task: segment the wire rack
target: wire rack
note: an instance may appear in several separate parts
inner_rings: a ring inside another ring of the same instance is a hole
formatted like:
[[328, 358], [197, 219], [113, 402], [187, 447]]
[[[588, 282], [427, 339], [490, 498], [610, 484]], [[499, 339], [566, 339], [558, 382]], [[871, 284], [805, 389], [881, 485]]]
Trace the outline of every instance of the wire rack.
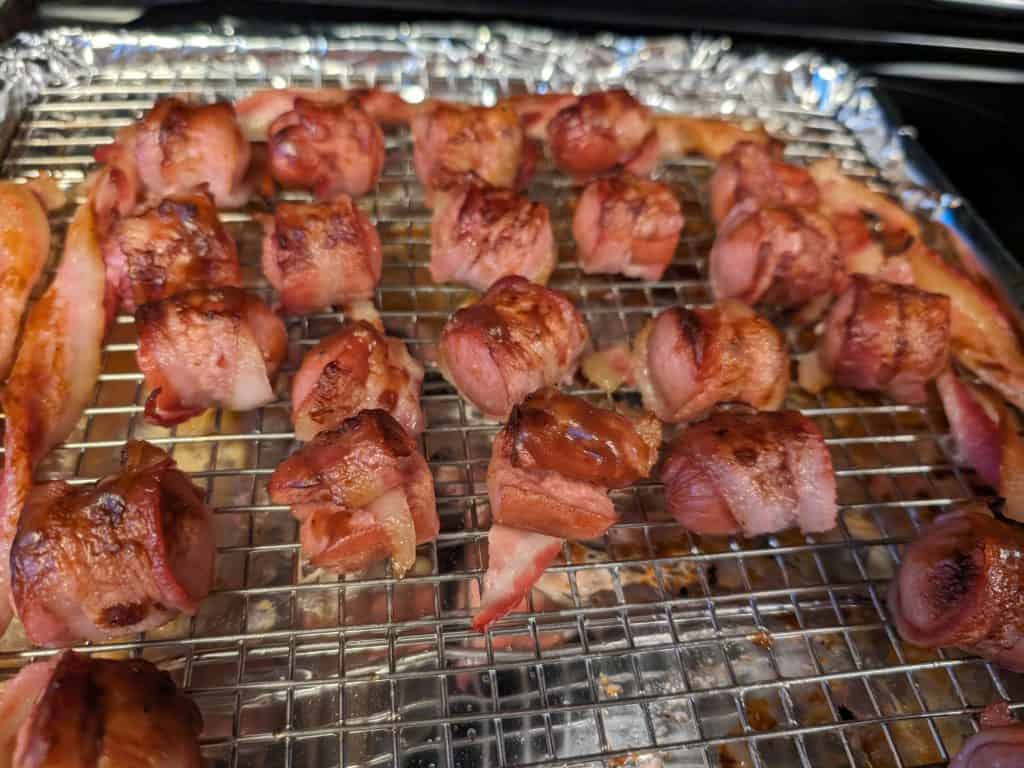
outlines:
[[[38, 476], [85, 483], [116, 469], [123, 441], [138, 437], [163, 446], [206, 492], [216, 514], [218, 551], [215, 588], [197, 614], [148, 633], [82, 651], [146, 657], [169, 669], [199, 704], [205, 720], [204, 751], [210, 766], [393, 766], [397, 768], [502, 768], [506, 766], [917, 766], [943, 764], [975, 728], [972, 715], [992, 701], [1024, 702], [1024, 679], [954, 651], [927, 651], [901, 643], [885, 612], [885, 591], [905, 543], [934, 513], [977, 493], [975, 478], [952, 467], [945, 444], [946, 427], [938, 407], [912, 408], [838, 390], [813, 398], [793, 387], [787, 402], [813, 419], [826, 436], [838, 477], [840, 523], [836, 531], [811, 537], [794, 532], [748, 540], [690, 536], [665, 515], [661, 487], [650, 482], [613, 494], [621, 519], [601, 541], [568, 545], [531, 595], [530, 607], [480, 636], [468, 624], [471, 589], [486, 565], [487, 498], [484, 481], [491, 440], [498, 427], [456, 396], [435, 370], [435, 341], [445, 318], [471, 294], [457, 287], [433, 285], [428, 275], [429, 215], [411, 168], [408, 133], [389, 132], [387, 163], [377, 192], [359, 202], [380, 229], [385, 265], [376, 300], [386, 325], [427, 367], [423, 402], [429, 425], [421, 444], [435, 478], [442, 532], [435, 543], [419, 547], [417, 565], [399, 582], [383, 564], [361, 575], [338, 578], [313, 571], [301, 557], [289, 509], [268, 503], [265, 479], [293, 447], [287, 392], [303, 351], [338, 325], [338, 313], [289, 319], [290, 360], [277, 382], [278, 401], [250, 414], [212, 411], [171, 430], [146, 425], [141, 416], [146, 392], [136, 365], [133, 320], [120, 316], [110, 334], [94, 399], [68, 442], [50, 455]], [[265, 85], [378, 84], [483, 103], [540, 86], [538, 76], [387, 68], [389, 63], [332, 69], [322, 56], [309, 54], [311, 65], [274, 74], [273, 61], [255, 77], [243, 61], [159, 57], [102, 67], [78, 85], [47, 90], [26, 110], [2, 166], [3, 177], [28, 177], [48, 169], [73, 189], [92, 167], [91, 152], [164, 94], [186, 93], [200, 99], [233, 98]], [[680, 196], [687, 222], [675, 260], [662, 281], [650, 283], [582, 275], [573, 264], [570, 221], [573, 192], [564, 178], [543, 165], [529, 193], [550, 206], [561, 258], [550, 283], [572, 296], [599, 342], [627, 338], [661, 307], [709, 303], [705, 266], [712, 235], [704, 194], [711, 165], [697, 158], [667, 165], [659, 173]], [[731, 93], [731, 111], [763, 120], [785, 139], [794, 162], [838, 155], [850, 173], [878, 180], [856, 137], [832, 113]], [[273, 299], [259, 269], [260, 227], [248, 211], [221, 214], [239, 245], [247, 288]], [[30, 648], [14, 628], [0, 646], [0, 670], [7, 674], [44, 654]], [[680, 108], [700, 112], [722, 95], [697, 88]], [[53, 218], [58, 253], [70, 209]], [[598, 401], [607, 398], [577, 379], [574, 390]], [[793, 335], [795, 350], [809, 341]]]

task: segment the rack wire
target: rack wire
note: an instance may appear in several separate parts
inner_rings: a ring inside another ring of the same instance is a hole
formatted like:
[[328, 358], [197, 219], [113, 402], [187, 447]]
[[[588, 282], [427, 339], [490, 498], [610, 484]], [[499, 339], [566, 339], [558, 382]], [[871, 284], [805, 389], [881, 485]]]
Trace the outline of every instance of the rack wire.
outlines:
[[[251, 414], [211, 411], [173, 429], [153, 427], [140, 418], [146, 393], [134, 358], [136, 336], [131, 317], [119, 317], [107, 341], [96, 395], [72, 436], [46, 460], [38, 476], [86, 483], [115, 470], [123, 441], [137, 437], [165, 447], [205, 490], [217, 516], [216, 586], [194, 618], [81, 651], [145, 657], [170, 670], [203, 710], [204, 752], [211, 766], [393, 766], [397, 768], [503, 768], [507, 766], [918, 766], [943, 764], [976, 727], [972, 715], [992, 701], [1024, 702], [1024, 679], [956, 651], [928, 651], [901, 643], [885, 611], [885, 592], [905, 542], [938, 511], [984, 492], [950, 462], [941, 410], [891, 404], [870, 396], [831, 390], [815, 398], [792, 386], [787, 403], [814, 419], [826, 436], [838, 477], [840, 524], [834, 532], [811, 536], [791, 532], [748, 540], [688, 535], [666, 516], [660, 487], [651, 481], [613, 494], [621, 519], [601, 541], [568, 545], [531, 595], [529, 612], [512, 615], [485, 635], [473, 633], [468, 621], [472, 590], [486, 563], [487, 504], [484, 477], [496, 424], [483, 418], [441, 379], [434, 364], [435, 340], [446, 317], [472, 294], [429, 279], [429, 214], [411, 168], [408, 133], [387, 134], [387, 160], [377, 192], [359, 201], [382, 234], [385, 271], [375, 300], [386, 325], [427, 367], [423, 403], [429, 425], [421, 443], [435, 479], [442, 534], [419, 550], [417, 564], [403, 580], [394, 580], [385, 564], [343, 579], [312, 571], [299, 552], [296, 527], [287, 508], [268, 503], [265, 479], [293, 446], [287, 395], [302, 352], [338, 325], [337, 312], [289, 319], [290, 360], [277, 382], [278, 401]], [[145, 58], [104, 66], [73, 87], [46, 89], [24, 114], [1, 168], [5, 179], [52, 171], [72, 190], [93, 167], [91, 152], [166, 93], [231, 99], [268, 85], [375, 84], [477, 103], [543, 86], [539, 73], [391, 69], [387, 59], [365, 67], [331, 66], [330, 52], [312, 48], [305, 66], [274, 68], [271, 52], [257, 76], [243, 58], [212, 61], [203, 55]], [[713, 236], [704, 195], [711, 164], [697, 158], [667, 164], [659, 173], [678, 192], [687, 222], [676, 258], [663, 280], [650, 283], [582, 275], [575, 266], [569, 223], [574, 192], [565, 179], [543, 165], [529, 193], [550, 206], [561, 258], [550, 284], [570, 294], [600, 343], [627, 338], [661, 307], [709, 303], [705, 258]], [[833, 114], [735, 92], [722, 94], [697, 83], [676, 109], [708, 113], [727, 96], [734, 115], [759, 118], [784, 139], [794, 162], [836, 155], [850, 173], [881, 183], [855, 136]], [[239, 245], [247, 288], [273, 300], [259, 269], [260, 229], [248, 210], [221, 214]], [[6, 674], [43, 655], [13, 629], [0, 645], [0, 668]], [[70, 209], [53, 219], [58, 254]], [[608, 397], [577, 380], [573, 390], [598, 401]], [[809, 341], [792, 334], [796, 352]]]

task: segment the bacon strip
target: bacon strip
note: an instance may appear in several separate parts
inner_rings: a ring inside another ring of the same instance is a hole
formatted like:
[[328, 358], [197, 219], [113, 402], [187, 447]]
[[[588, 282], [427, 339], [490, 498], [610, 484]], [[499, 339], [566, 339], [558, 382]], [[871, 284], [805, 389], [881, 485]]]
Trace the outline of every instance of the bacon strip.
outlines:
[[678, 157], [694, 154], [702, 155], [713, 160], [719, 159], [743, 141], [765, 146], [773, 140], [761, 127], [747, 129], [727, 120], [676, 115], [658, 114], [654, 119], [659, 141], [659, 149], [662, 157]]

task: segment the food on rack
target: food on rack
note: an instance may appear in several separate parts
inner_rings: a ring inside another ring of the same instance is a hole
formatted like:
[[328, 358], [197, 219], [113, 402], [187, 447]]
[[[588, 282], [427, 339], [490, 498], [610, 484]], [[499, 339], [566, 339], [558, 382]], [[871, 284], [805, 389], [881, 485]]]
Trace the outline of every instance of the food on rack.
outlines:
[[517, 115], [528, 139], [542, 143], [547, 140], [547, 128], [552, 118], [562, 110], [575, 104], [579, 100], [579, 96], [571, 93], [547, 92], [549, 93], [530, 93], [504, 98], [499, 103], [512, 109]]
[[315, 203], [277, 203], [273, 214], [261, 217], [264, 231], [262, 254], [263, 273], [278, 293], [283, 310], [290, 314], [307, 314], [372, 296], [382, 274], [382, 253], [380, 240], [376, 229], [347, 195], [340, 195], [331, 201]]
[[458, 310], [444, 325], [438, 343], [438, 365], [443, 375], [466, 399], [487, 416], [506, 419], [513, 407], [533, 392], [545, 386], [552, 386], [572, 377], [588, 339], [588, 332], [584, 319], [564, 294], [535, 284], [520, 276], [499, 279], [476, 303]]
[[949, 764], [949, 768], [1013, 768], [1024, 763], [1024, 724], [1008, 724], [995, 727], [986, 727], [966, 740], [960, 750]]
[[1024, 644], [1020, 638], [1024, 629], [1024, 604], [1021, 600], [1021, 586], [1024, 581], [1024, 533], [1016, 525], [996, 521], [982, 504], [975, 503], [936, 517], [906, 549], [900, 568], [889, 589], [889, 607], [898, 632], [904, 641], [929, 648], [955, 646], [1017, 672], [1024, 671]]
[[49, 255], [51, 236], [47, 211], [63, 206], [63, 195], [50, 177], [45, 175], [26, 184], [0, 182], [0, 387], [5, 379], [12, 363], [23, 317], [31, 291], [40, 277]]
[[28, 313], [21, 345], [1, 400], [5, 415], [3, 476], [0, 485], [0, 634], [8, 625], [11, 615], [8, 602], [10, 549], [20, 514], [32, 485], [33, 471], [46, 454], [69, 435], [92, 398], [101, 367], [102, 342], [114, 311], [113, 294], [108, 292], [92, 206], [87, 203], [79, 207], [67, 230], [61, 262], [52, 283]]
[[709, 308], [688, 309], [676, 307], [664, 311], [648, 321], [633, 342], [633, 372], [645, 406], [665, 422], [692, 421], [706, 414], [719, 403], [740, 402], [761, 410], [776, 410], [782, 405], [789, 379], [789, 359], [783, 337], [775, 327], [744, 304], [733, 300], [724, 300]]
[[584, 182], [598, 175], [621, 170], [640, 176], [649, 175], [655, 167], [658, 157], [658, 137], [652, 113], [625, 90], [616, 89], [587, 94], [564, 106], [547, 121], [546, 133], [549, 151], [555, 166], [578, 182]]
[[583, 358], [580, 368], [583, 375], [587, 380], [602, 390], [609, 393], [616, 391], [623, 385], [634, 386], [633, 365], [632, 353], [628, 342], [620, 341], [601, 348], [589, 354]]
[[769, 412], [720, 411], [680, 432], [669, 446], [660, 476], [665, 485], [666, 508], [683, 527], [698, 534], [758, 536], [797, 527], [806, 534], [834, 529], [837, 521], [836, 484], [830, 455], [821, 432], [813, 421], [794, 411]]
[[751, 129], [745, 128], [729, 120], [712, 118], [701, 118], [683, 115], [659, 114], [654, 117], [658, 137], [660, 154], [664, 157], [680, 157], [693, 154], [702, 155], [713, 160], [718, 160], [743, 142], [761, 145], [771, 144], [774, 140], [760, 127]]
[[227, 288], [191, 291], [139, 307], [135, 317], [138, 335], [137, 361], [151, 392], [147, 399], [144, 413], [148, 421], [165, 426], [181, 423], [214, 405], [238, 411], [252, 410], [272, 401], [275, 397], [271, 382], [286, 352], [287, 334], [283, 323], [263, 302], [239, 289]]
[[40, 768], [44, 766], [78, 768], [200, 768], [203, 764], [199, 743], [203, 722], [197, 706], [177, 689], [170, 675], [143, 659], [112, 660], [65, 651], [58, 655], [26, 666], [0, 690], [0, 764], [6, 768]]
[[495, 437], [486, 479], [493, 522], [566, 539], [591, 539], [601, 536], [618, 517], [607, 491], [628, 486], [648, 476], [657, 458], [662, 426], [651, 413], [625, 415], [594, 406], [582, 398], [564, 394], [550, 387], [536, 392], [513, 409], [507, 426]]
[[717, 299], [733, 298], [751, 305], [763, 303], [785, 308], [799, 308], [817, 299], [839, 293], [847, 282], [847, 272], [838, 248], [836, 233], [827, 219], [813, 210], [794, 207], [766, 207], [751, 198], [733, 207], [719, 228], [709, 256], [708, 268], [712, 291]]
[[439, 530], [432, 475], [412, 436], [384, 410], [365, 410], [343, 422], [337, 429], [323, 431], [276, 467], [267, 487], [274, 504], [289, 504], [300, 525], [300, 548], [313, 566], [341, 573], [355, 572], [390, 556], [392, 573], [401, 578], [415, 562], [417, 545], [434, 540]]
[[830, 310], [825, 322], [824, 332], [816, 352], [801, 360], [800, 383], [808, 391], [817, 392], [830, 382], [867, 391], [880, 391], [900, 402], [919, 405], [927, 399], [926, 385], [940, 374], [948, 365], [950, 332], [950, 302], [948, 297], [856, 273]]
[[442, 102], [431, 102], [417, 113], [412, 123], [413, 163], [417, 176], [426, 189], [426, 201], [431, 205], [435, 191], [463, 186], [487, 186], [508, 189], [522, 188], [532, 174], [535, 159], [532, 147], [527, 143], [515, 112], [502, 105], [489, 108]]
[[401, 340], [387, 336], [378, 316], [374, 310], [365, 318], [349, 318], [338, 331], [324, 338], [306, 354], [292, 382], [292, 417], [297, 439], [308, 441], [322, 430], [335, 428], [362, 410], [378, 408], [386, 411], [413, 436], [419, 435], [427, 425], [420, 404], [420, 391], [424, 375], [423, 366], [413, 358]]
[[463, 186], [438, 193], [435, 197], [431, 227], [430, 271], [433, 280], [438, 283], [451, 282], [461, 283], [482, 291], [488, 288], [501, 277], [519, 275], [539, 284], [545, 284], [556, 263], [557, 253], [547, 207], [509, 190]]
[[679, 204], [669, 185], [625, 175], [619, 175], [591, 181], [584, 189], [577, 203], [572, 224], [573, 234], [577, 247], [577, 258], [584, 272], [590, 274], [618, 274], [650, 281], [659, 280], [672, 260], [684, 222]]
[[1024, 442], [1019, 435], [1017, 419], [996, 392], [964, 382], [952, 369], [947, 369], [936, 379], [937, 387], [956, 447], [955, 458], [958, 464], [972, 467], [984, 481], [1005, 498], [1004, 515], [1024, 523]]
[[285, 187], [311, 190], [318, 198], [330, 198], [339, 194], [361, 196], [370, 192], [376, 185], [384, 165], [385, 153], [383, 136], [380, 128], [355, 99], [334, 103], [296, 98], [292, 109], [275, 119], [269, 127], [268, 149], [270, 174], [274, 180]]
[[205, 190], [170, 196], [141, 211], [115, 219], [101, 239], [108, 280], [116, 293], [123, 311], [134, 313], [139, 306], [148, 302], [161, 300], [192, 289], [228, 286], [241, 287], [242, 279], [236, 245], [219, 220], [213, 200]]
[[251, 159], [250, 145], [241, 131], [232, 105], [221, 102], [203, 105], [186, 103], [174, 96], [158, 100], [141, 120], [118, 131], [113, 143], [99, 147], [95, 152], [95, 159], [104, 166], [95, 183], [93, 194], [95, 210], [104, 220], [108, 214], [127, 215], [139, 204], [178, 194], [193, 192], [205, 186], [219, 207], [238, 207], [248, 201], [250, 190], [245, 182]]
[[11, 549], [11, 592], [14, 608], [31, 643], [49, 647], [116, 638], [153, 629], [181, 614], [193, 615], [213, 585], [215, 540], [212, 514], [201, 494], [165, 451], [142, 441], [130, 441], [123, 450], [121, 471], [89, 486], [72, 486], [60, 481], [36, 485], [28, 495]]
[[514, 609], [525, 597], [541, 577], [548, 566], [561, 552], [562, 540], [552, 536], [493, 523], [488, 533], [488, 565], [484, 576], [482, 599], [472, 618], [472, 625], [475, 630], [482, 631]]
[[344, 88], [295, 88], [259, 90], [236, 102], [235, 107], [239, 122], [246, 137], [251, 141], [261, 142], [267, 140], [271, 132], [271, 125], [280, 117], [295, 110], [297, 101], [302, 100], [313, 104], [333, 105], [354, 102], [376, 122], [384, 126], [410, 123], [419, 105], [406, 103], [398, 94], [374, 88], [345, 89]]
[[814, 179], [806, 168], [788, 163], [783, 158], [783, 144], [776, 142], [757, 143], [745, 141], [738, 144], [721, 157], [710, 181], [709, 192], [712, 220], [720, 226], [735, 206], [747, 200], [752, 200], [767, 208], [786, 207], [815, 208], [819, 202], [819, 193]]

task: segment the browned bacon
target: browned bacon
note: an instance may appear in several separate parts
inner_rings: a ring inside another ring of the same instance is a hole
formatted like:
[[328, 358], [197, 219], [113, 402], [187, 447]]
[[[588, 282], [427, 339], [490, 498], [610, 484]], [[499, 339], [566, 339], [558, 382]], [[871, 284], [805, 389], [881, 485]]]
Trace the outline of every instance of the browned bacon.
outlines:
[[767, 207], [779, 206], [813, 208], [819, 204], [819, 192], [814, 179], [807, 169], [784, 162], [782, 155], [783, 146], [775, 142], [758, 143], [742, 141], [721, 157], [710, 182], [710, 199], [712, 218], [716, 224], [721, 224], [734, 206], [750, 198]]
[[719, 159], [743, 142], [767, 145], [774, 141], [762, 128], [747, 129], [727, 120], [711, 118], [701, 118], [681, 115], [659, 114], [654, 117], [659, 141], [659, 150], [661, 155], [667, 157], [679, 157], [694, 154], [698, 154], [714, 160]]
[[1016, 768], [1024, 763], [1024, 725], [1017, 724], [998, 727], [988, 727], [970, 737], [950, 763], [948, 768]]
[[296, 88], [260, 90], [238, 101], [235, 106], [239, 122], [246, 137], [252, 141], [267, 141], [271, 124], [281, 116], [294, 110], [297, 99], [330, 105], [354, 101], [375, 121], [381, 125], [409, 124], [418, 107], [406, 102], [397, 94], [373, 88], [357, 89], [327, 88]]

